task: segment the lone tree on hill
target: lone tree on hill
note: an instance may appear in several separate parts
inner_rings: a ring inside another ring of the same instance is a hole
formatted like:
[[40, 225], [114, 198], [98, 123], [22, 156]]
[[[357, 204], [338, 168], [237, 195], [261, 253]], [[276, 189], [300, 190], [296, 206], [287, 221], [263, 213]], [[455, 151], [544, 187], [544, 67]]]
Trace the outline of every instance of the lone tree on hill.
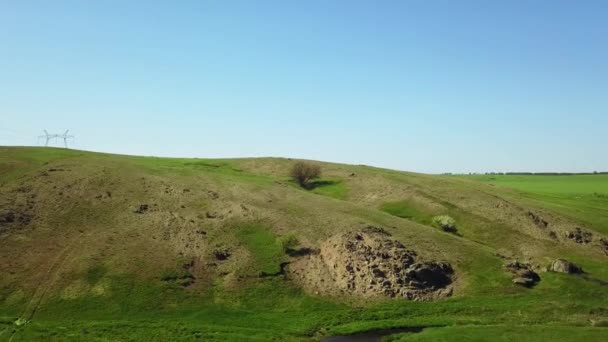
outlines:
[[320, 177], [321, 173], [321, 170], [319, 165], [301, 161], [297, 161], [294, 165], [291, 171], [291, 176], [302, 188], [310, 189], [312, 184], [309, 182], [312, 180]]

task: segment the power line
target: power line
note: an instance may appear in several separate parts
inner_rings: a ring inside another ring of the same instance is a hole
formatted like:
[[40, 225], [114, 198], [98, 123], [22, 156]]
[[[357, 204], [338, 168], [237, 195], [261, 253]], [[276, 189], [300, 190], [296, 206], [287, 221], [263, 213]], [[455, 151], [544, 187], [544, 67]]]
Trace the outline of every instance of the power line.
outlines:
[[46, 131], [48, 130], [43, 130], [45, 134], [44, 135], [38, 136], [38, 144], [41, 138], [45, 138], [45, 147], [47, 147], [49, 142], [51, 139], [55, 139], [55, 143], [59, 139], [63, 139], [65, 148], [68, 148], [68, 139], [72, 139], [72, 143], [75, 139], [75, 135], [68, 135], [69, 130], [67, 130], [62, 134], [50, 134]]

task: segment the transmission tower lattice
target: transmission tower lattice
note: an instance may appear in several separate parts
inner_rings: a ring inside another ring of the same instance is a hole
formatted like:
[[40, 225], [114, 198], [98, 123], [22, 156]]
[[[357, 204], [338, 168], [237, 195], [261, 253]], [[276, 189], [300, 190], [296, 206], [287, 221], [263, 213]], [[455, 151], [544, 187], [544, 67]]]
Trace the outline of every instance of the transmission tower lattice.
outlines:
[[48, 144], [51, 139], [55, 139], [55, 143], [59, 139], [63, 139], [65, 148], [68, 148], [68, 139], [72, 139], [73, 142], [76, 136], [72, 135], [68, 135], [69, 130], [67, 130], [62, 134], [50, 134], [46, 131], [48, 130], [43, 130], [45, 134], [40, 136], [38, 136], [38, 143], [42, 137], [43, 138], [45, 139], [45, 147], [48, 147]]

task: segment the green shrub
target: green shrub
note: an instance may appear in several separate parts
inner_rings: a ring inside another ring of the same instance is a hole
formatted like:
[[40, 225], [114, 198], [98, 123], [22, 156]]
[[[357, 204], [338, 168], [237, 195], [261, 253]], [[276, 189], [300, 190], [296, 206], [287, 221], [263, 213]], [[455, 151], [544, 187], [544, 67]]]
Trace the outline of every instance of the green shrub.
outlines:
[[439, 216], [435, 216], [432, 221], [433, 223], [442, 229], [446, 232], [452, 233], [456, 233], [457, 230], [456, 225], [456, 221], [451, 217], [447, 215], [441, 215]]
[[321, 177], [321, 170], [319, 165], [314, 164], [307, 162], [301, 161], [297, 161], [293, 166], [290, 174], [293, 180], [297, 182], [301, 187], [308, 189], [312, 188], [310, 181], [317, 178]]

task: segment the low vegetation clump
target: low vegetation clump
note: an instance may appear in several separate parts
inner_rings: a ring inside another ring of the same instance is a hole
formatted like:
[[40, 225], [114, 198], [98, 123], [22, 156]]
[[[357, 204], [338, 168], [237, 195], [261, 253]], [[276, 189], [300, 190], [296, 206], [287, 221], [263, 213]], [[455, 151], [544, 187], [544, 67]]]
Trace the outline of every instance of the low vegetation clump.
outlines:
[[314, 164], [307, 162], [299, 161], [294, 164], [291, 171], [291, 175], [292, 179], [296, 182], [302, 187], [308, 189], [312, 188], [312, 184], [311, 181], [320, 177], [321, 175], [321, 170], [319, 165]]
[[283, 250], [286, 253], [296, 248], [299, 244], [299, 242], [296, 236], [292, 234], [291, 234], [284, 236], [280, 237], [277, 239]]
[[432, 221], [435, 225], [439, 226], [443, 231], [451, 233], [456, 233], [457, 231], [455, 219], [447, 215], [441, 215], [439, 216], [435, 216]]

